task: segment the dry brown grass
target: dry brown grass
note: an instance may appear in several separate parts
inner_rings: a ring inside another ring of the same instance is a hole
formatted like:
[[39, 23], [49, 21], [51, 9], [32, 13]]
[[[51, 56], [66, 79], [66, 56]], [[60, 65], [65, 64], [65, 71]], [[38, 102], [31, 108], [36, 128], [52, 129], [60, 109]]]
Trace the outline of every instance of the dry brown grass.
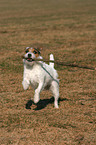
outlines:
[[5, 145], [13, 144], [16, 145], [64, 145], [77, 145], [81, 144], [86, 145], [95, 145], [96, 141], [95, 139], [96, 135], [95, 120], [96, 86], [96, 71], [89, 70], [76, 68], [66, 67], [55, 65], [59, 75], [60, 83], [60, 94], [59, 109], [54, 109], [53, 104], [53, 100], [52, 96], [49, 92], [45, 91], [41, 93], [41, 100], [39, 106], [32, 104], [30, 109], [26, 109], [26, 104], [34, 94], [34, 91], [30, 88], [26, 91], [23, 90], [22, 85], [22, 80], [23, 66], [21, 56], [23, 52], [25, 47], [30, 46], [36, 46], [43, 47], [42, 55], [47, 59], [50, 52], [54, 54], [56, 60], [63, 61], [67, 63], [76, 63], [81, 65], [96, 66], [96, 1], [94, 0], [52, 0], [47, 1], [43, 0], [19, 0], [15, 1], [11, 0], [0, 0], [0, 104], [1, 102], [0, 109], [1, 123], [0, 132], [0, 144]]

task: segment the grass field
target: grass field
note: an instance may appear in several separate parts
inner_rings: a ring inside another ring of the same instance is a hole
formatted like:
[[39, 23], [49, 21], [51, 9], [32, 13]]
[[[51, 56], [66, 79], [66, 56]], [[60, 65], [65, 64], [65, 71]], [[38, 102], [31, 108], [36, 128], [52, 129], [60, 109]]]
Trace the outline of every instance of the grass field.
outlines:
[[96, 71], [92, 71], [92, 70], [68, 67], [56, 65], [55, 66], [58, 72], [60, 81], [60, 92], [59, 109], [55, 109], [53, 103], [53, 99], [52, 94], [48, 91], [43, 91], [41, 94], [41, 106], [39, 105], [41, 108], [33, 104], [31, 105], [31, 109], [26, 109], [26, 104], [34, 94], [34, 90], [30, 88], [26, 91], [23, 90], [22, 83], [23, 65], [21, 56], [27, 46], [39, 47], [43, 47], [42, 56], [46, 59], [48, 59], [50, 53], [53, 53], [55, 57], [55, 60], [62, 61], [68, 63], [74, 63], [80, 65], [85, 65], [89, 66], [96, 67], [96, 0], [48, 0], [50, 1], [42, 0], [0, 0], [0, 117], [0, 145], [11, 145], [9, 144], [17, 145], [95, 145], [96, 141], [96, 130], [95, 126], [96, 120], [96, 112], [95, 108], [96, 100]]

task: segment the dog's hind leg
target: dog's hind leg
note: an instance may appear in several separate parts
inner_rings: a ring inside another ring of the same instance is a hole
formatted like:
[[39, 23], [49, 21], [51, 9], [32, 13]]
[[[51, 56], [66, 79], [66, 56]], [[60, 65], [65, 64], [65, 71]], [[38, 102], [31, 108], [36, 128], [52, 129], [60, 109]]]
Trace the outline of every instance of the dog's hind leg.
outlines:
[[34, 103], [38, 103], [40, 99], [40, 93], [43, 88], [43, 84], [44, 84], [42, 81], [41, 84], [40, 82], [38, 86], [36, 90], [35, 88], [34, 100]]
[[53, 81], [50, 88], [54, 96], [54, 106], [55, 108], [59, 108], [58, 104], [59, 94], [59, 84], [55, 81]]

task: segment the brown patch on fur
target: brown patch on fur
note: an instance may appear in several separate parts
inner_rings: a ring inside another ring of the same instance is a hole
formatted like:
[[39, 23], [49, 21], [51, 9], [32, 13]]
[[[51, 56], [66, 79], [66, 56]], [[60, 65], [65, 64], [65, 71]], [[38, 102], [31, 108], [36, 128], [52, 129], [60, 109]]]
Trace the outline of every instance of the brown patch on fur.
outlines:
[[[38, 57], [40, 55], [38, 49], [37, 51], [34, 47], [33, 49], [32, 47], [31, 52], [34, 53], [35, 57]], [[29, 51], [30, 51], [30, 50], [29, 49]]]
[[25, 53], [32, 52], [30, 53], [34, 53], [35, 57], [38, 57], [40, 55], [42, 48], [30, 48], [26, 49]]

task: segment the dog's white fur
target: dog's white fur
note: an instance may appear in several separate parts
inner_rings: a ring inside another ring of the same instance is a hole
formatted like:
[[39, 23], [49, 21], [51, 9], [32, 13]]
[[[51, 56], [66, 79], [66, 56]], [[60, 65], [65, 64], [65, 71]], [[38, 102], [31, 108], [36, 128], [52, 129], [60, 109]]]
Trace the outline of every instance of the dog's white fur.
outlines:
[[[24, 90], [27, 90], [30, 84], [34, 89], [35, 90], [34, 99], [34, 103], [38, 103], [40, 99], [40, 93], [43, 89], [47, 89], [51, 90], [54, 96], [54, 104], [55, 108], [59, 108], [58, 104], [59, 92], [59, 84], [57, 71], [54, 68], [54, 63], [49, 63], [49, 65], [43, 62], [41, 62], [31, 61], [31, 62], [25, 59], [23, 59], [24, 66], [24, 70], [23, 79], [22, 83]], [[28, 54], [31, 54], [31, 58], [33, 59], [36, 58], [42, 59], [42, 58], [39, 54], [37, 58], [34, 53], [32, 52], [27, 52], [24, 56], [26, 59], [28, 56]], [[53, 54], [51, 54], [50, 57], [51, 60], [54, 60]]]

